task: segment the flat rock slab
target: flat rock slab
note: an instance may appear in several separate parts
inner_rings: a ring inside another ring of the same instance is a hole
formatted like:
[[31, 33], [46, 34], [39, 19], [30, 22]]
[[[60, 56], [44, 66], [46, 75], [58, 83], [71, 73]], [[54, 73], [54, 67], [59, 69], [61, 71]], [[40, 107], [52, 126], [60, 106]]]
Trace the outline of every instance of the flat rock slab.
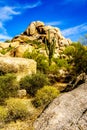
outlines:
[[87, 83], [85, 83], [81, 85], [77, 88], [70, 92], [65, 93], [60, 95], [60, 96], [55, 99], [54, 100], [46, 109], [35, 122], [34, 125], [34, 129], [37, 130], [87, 130]]
[[17, 74], [17, 78], [18, 80], [23, 77], [23, 76], [28, 75], [35, 73], [36, 73], [36, 62], [34, 60], [30, 59], [21, 58], [7, 57], [0, 57], [0, 72], [7, 73], [16, 73]]

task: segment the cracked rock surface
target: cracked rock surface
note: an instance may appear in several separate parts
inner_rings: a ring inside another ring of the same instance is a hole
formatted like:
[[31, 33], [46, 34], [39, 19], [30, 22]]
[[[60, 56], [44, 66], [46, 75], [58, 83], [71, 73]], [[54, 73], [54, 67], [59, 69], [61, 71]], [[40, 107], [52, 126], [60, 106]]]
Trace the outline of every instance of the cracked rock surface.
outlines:
[[74, 89], [74, 90], [67, 93], [62, 94], [53, 101], [45, 110], [35, 122], [34, 125], [34, 129], [37, 130], [87, 130], [87, 80], [85, 83], [79, 86], [77, 87], [79, 88]]

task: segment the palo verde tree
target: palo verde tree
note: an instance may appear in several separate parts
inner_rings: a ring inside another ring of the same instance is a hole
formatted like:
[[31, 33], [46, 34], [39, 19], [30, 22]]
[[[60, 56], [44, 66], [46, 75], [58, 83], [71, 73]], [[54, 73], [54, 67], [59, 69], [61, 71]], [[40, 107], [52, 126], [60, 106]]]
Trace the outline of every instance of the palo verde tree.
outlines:
[[48, 30], [48, 39], [45, 39], [45, 44], [46, 52], [48, 56], [49, 60], [49, 67], [51, 65], [53, 56], [54, 54], [56, 42], [55, 37], [51, 38], [50, 35], [50, 30]]

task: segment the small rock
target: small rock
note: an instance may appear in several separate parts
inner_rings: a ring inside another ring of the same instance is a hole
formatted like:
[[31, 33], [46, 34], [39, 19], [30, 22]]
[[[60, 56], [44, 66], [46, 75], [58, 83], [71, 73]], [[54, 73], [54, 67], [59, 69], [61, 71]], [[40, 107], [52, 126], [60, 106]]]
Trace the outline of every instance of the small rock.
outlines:
[[17, 94], [19, 98], [24, 98], [27, 94], [26, 90], [24, 89], [20, 89], [22, 90], [18, 90], [18, 94]]

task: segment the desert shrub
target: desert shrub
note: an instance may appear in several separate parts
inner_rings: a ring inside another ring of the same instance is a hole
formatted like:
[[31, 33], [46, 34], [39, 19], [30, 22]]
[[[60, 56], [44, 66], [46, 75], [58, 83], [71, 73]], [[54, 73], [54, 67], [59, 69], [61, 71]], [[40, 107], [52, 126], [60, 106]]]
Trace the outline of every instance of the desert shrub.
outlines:
[[38, 40], [34, 40], [33, 39], [32, 44], [37, 46], [37, 48], [40, 48], [41, 46], [41, 42], [37, 41]]
[[72, 46], [73, 50], [72, 48], [72, 51], [66, 48], [65, 50], [66, 54], [70, 57], [73, 57], [69, 59], [71, 60], [71, 64], [73, 65], [72, 73], [75, 75], [76, 73], [77, 75], [83, 72], [87, 73], [87, 51], [85, 47], [80, 43], [73, 43]]
[[37, 51], [34, 50], [33, 52], [29, 52], [27, 49], [24, 53], [23, 57], [26, 58], [30, 59], [34, 59], [37, 63], [37, 69], [42, 72], [45, 73], [47, 73], [48, 67], [49, 67], [47, 59], [47, 57], [42, 54], [41, 54]]
[[3, 123], [7, 120], [8, 114], [8, 110], [2, 106], [0, 106], [0, 124], [2, 122]]
[[27, 39], [25, 39], [24, 42], [28, 44], [37, 45], [35, 46], [40, 47], [41, 46], [41, 42], [40, 42], [37, 40], [32, 40], [34, 41]]
[[68, 69], [70, 66], [70, 65], [66, 59], [62, 58], [55, 58], [54, 60], [58, 67], [60, 68], [64, 68]]
[[3, 48], [0, 52], [0, 53], [4, 55], [8, 52], [14, 48], [13, 46], [12, 48], [10, 44], [8, 48]]
[[1, 54], [5, 55], [6, 54], [6, 50], [4, 49], [3, 48], [0, 52]]
[[6, 43], [10, 43], [12, 41], [8, 39], [4, 42]]
[[20, 82], [20, 88], [25, 89], [26, 89], [29, 94], [33, 96], [36, 94], [37, 90], [43, 87], [43, 86], [48, 84], [49, 82], [47, 77], [45, 77], [47, 76], [42, 73], [39, 72], [30, 76], [27, 76], [21, 79]]
[[2, 101], [6, 98], [11, 97], [9, 96], [14, 96], [16, 93], [18, 89], [18, 86], [16, 82], [16, 78], [15, 75], [11, 74], [5, 74], [7, 75], [0, 76], [0, 101]]
[[42, 54], [38, 54], [36, 61], [37, 63], [37, 69], [42, 72], [46, 74], [47, 73], [49, 69], [49, 65], [47, 57]]
[[27, 49], [24, 53], [23, 57], [25, 58], [32, 59], [36, 60], [38, 53], [36, 50], [34, 50], [31, 52], [30, 53]]
[[63, 53], [67, 55], [68, 56], [72, 56], [73, 52], [74, 54], [75, 49], [72, 43], [71, 45], [66, 47]]
[[26, 116], [29, 116], [29, 111], [27, 106], [25, 102], [23, 101], [22, 100], [22, 99], [13, 98], [9, 98], [6, 102], [8, 110], [8, 115], [9, 113], [8, 118], [9, 122], [11, 120], [17, 121], [15, 120], [20, 119], [22, 120], [28, 117]]
[[47, 105], [55, 98], [59, 95], [59, 91], [55, 88], [51, 86], [44, 86], [44, 87], [37, 91], [35, 98], [33, 102], [34, 106], [37, 107]]

